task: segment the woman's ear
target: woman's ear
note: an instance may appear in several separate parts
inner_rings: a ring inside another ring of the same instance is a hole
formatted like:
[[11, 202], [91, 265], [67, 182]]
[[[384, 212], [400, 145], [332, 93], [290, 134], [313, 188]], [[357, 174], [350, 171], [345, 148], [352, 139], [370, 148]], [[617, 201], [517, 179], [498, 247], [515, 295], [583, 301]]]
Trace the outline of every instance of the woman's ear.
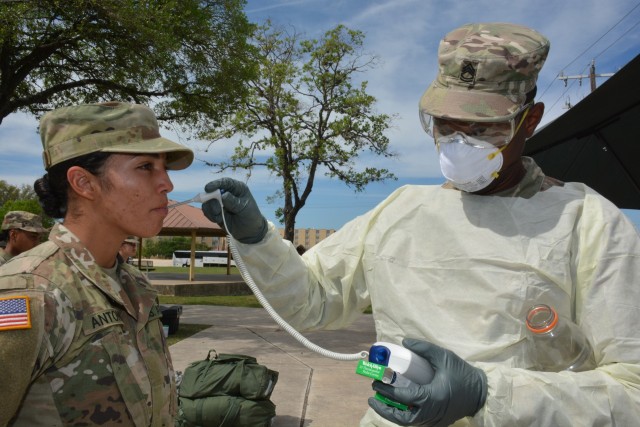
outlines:
[[95, 176], [82, 167], [76, 166], [72, 166], [67, 171], [67, 179], [72, 190], [80, 197], [90, 200], [95, 200], [96, 183]]
[[535, 130], [540, 122], [543, 116], [545, 107], [543, 102], [538, 102], [531, 106], [528, 113], [524, 123], [523, 124], [526, 133], [525, 137], [530, 138], [533, 134]]

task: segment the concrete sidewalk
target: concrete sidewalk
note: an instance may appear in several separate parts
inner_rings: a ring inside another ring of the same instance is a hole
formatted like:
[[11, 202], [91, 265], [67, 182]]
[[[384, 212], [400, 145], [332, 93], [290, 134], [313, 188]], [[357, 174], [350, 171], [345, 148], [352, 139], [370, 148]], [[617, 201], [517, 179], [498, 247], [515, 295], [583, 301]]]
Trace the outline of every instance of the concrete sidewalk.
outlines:
[[[355, 373], [357, 361], [338, 361], [321, 356], [305, 348], [286, 332], [280, 328], [264, 309], [212, 306], [198, 306], [184, 305], [179, 324], [203, 324], [211, 327], [173, 345], [170, 349], [175, 369], [182, 371], [192, 362], [204, 359], [211, 348], [220, 353], [236, 353], [254, 356], [259, 363], [279, 372], [279, 379], [271, 398], [277, 407], [273, 427], [301, 427], [305, 426], [322, 427], [357, 426], [368, 407], [367, 400], [373, 393], [370, 380]], [[304, 333], [305, 337], [315, 344], [332, 351], [352, 354], [369, 348], [376, 340], [372, 315], [364, 315], [347, 329], [335, 331], [321, 331]]]

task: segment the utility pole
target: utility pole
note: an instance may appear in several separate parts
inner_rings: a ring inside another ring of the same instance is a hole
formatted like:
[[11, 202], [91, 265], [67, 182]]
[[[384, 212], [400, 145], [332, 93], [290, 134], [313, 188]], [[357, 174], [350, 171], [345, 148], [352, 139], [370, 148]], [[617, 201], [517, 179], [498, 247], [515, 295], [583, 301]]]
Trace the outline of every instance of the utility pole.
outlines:
[[566, 88], [567, 84], [567, 80], [572, 79], [579, 79], [579, 83], [581, 86], [583, 78], [589, 78], [591, 87], [591, 92], [595, 91], [596, 87], [596, 77], [610, 77], [614, 75], [614, 73], [606, 73], [596, 74], [595, 69], [595, 60], [592, 60], [589, 74], [587, 75], [564, 76], [562, 72], [558, 78], [559, 80], [563, 80]]

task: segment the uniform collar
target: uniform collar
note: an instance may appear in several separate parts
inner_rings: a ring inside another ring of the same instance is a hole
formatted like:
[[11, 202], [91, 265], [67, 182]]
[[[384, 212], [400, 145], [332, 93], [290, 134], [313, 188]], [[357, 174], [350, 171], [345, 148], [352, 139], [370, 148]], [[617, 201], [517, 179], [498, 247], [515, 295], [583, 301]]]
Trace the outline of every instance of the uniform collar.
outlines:
[[[155, 299], [156, 293], [145, 280], [136, 280], [129, 275], [130, 271], [119, 265], [117, 272], [121, 283], [117, 284], [96, 262], [94, 257], [77, 236], [62, 224], [55, 224], [48, 239], [55, 243], [77, 269], [86, 281], [98, 288], [116, 302], [125, 308], [132, 317], [138, 318], [137, 310], [141, 307], [133, 300], [145, 300], [142, 305], [146, 305]], [[126, 292], [126, 287], [136, 287], [141, 287], [134, 292]]]

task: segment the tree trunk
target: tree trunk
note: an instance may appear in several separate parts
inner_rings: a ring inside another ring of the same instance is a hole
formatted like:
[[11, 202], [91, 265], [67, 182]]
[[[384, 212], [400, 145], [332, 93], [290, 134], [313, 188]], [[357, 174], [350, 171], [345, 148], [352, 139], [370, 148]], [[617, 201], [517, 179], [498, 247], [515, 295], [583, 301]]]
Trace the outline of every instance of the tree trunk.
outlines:
[[295, 213], [291, 212], [286, 214], [284, 220], [284, 238], [289, 241], [293, 242], [294, 238], [295, 228], [295, 223], [296, 217]]

